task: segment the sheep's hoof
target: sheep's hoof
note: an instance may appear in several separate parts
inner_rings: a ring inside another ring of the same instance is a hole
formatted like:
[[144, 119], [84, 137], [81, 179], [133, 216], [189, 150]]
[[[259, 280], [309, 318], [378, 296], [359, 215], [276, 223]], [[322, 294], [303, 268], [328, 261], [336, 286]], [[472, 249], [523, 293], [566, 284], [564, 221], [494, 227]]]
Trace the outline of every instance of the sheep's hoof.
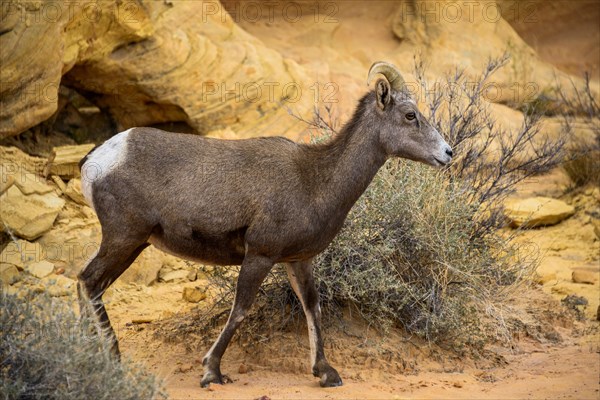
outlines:
[[223, 377], [220, 372], [211, 371], [207, 371], [204, 375], [200, 383], [201, 387], [204, 388], [209, 386], [209, 384], [213, 383], [223, 385], [224, 381]]
[[335, 387], [342, 386], [343, 384], [342, 380], [334, 369], [332, 369], [332, 372], [327, 372], [322, 375], [319, 383], [321, 387]]
[[313, 370], [313, 375], [321, 378], [319, 383], [321, 387], [335, 387], [342, 386], [343, 384], [342, 380], [339, 375], [337, 371], [332, 367], [328, 365], [322, 366], [317, 370]]

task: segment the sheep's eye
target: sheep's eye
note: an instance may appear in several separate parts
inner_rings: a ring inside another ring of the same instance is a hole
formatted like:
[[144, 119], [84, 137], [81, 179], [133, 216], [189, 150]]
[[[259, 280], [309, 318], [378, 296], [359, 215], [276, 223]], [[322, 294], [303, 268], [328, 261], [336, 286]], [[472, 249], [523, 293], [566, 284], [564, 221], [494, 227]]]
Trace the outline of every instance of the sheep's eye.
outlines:
[[410, 112], [405, 115], [405, 116], [407, 120], [414, 120], [416, 118], [416, 114], [414, 112]]

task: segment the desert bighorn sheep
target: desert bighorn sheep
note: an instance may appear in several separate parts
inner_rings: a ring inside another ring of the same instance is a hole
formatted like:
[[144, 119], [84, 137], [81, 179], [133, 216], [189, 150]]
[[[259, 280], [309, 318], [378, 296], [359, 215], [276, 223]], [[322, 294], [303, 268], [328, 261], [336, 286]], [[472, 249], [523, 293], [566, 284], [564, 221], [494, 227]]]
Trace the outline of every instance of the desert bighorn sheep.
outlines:
[[217, 265], [241, 265], [233, 307], [225, 327], [202, 361], [206, 370], [200, 384], [223, 383], [220, 367], [221, 359], [234, 333], [248, 312], [263, 281], [275, 263], [285, 263], [292, 287], [302, 303], [308, 326], [313, 375], [319, 377], [321, 386], [340, 386], [342, 381], [337, 371], [330, 366], [324, 354], [320, 323], [321, 314], [311, 260], [328, 246], [340, 229], [349, 211], [387, 159], [396, 156], [439, 166], [447, 165], [452, 157], [452, 150], [437, 130], [428, 123], [406, 91], [404, 81], [395, 66], [385, 62], [375, 62], [369, 71], [368, 84], [377, 73], [382, 75], [373, 89], [361, 99], [352, 117], [335, 137], [322, 144], [300, 144], [281, 137], [267, 137], [242, 140], [219, 140], [192, 135], [168, 133], [152, 128], [133, 128], [116, 135], [89, 153], [81, 162], [83, 194], [96, 211], [102, 227], [102, 241], [97, 253], [80, 273], [78, 287], [82, 311], [87, 308], [90, 300], [95, 314], [113, 342], [113, 351], [119, 355], [118, 344], [101, 298], [104, 292], [132, 263], [148, 244], [181, 257]]

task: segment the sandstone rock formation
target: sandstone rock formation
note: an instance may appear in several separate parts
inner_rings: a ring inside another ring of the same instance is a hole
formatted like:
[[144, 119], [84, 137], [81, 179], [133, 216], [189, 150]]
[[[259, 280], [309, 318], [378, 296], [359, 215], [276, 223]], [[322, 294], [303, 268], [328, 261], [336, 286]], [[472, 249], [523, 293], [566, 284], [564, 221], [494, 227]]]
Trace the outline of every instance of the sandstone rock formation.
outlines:
[[[13, 177], [13, 182], [20, 181], [26, 181], [30, 184], [35, 181], [39, 180], [39, 176], [44, 176], [47, 164], [47, 159], [33, 156], [27, 154], [15, 147], [8, 147], [0, 146], [0, 162], [2, 166], [0, 169], [0, 181], [4, 186]], [[34, 179], [33, 178], [30, 174], [36, 175]]]
[[86, 200], [81, 190], [81, 180], [78, 178], [72, 178], [68, 183], [63, 193], [70, 198], [74, 202], [81, 205], [88, 205]]
[[502, 13], [502, 17], [514, 28], [523, 39], [530, 43], [540, 58], [557, 66], [562, 70], [575, 76], [581, 77], [586, 72], [590, 73], [593, 79], [597, 81], [600, 77], [600, 47], [596, 45], [600, 40], [600, 32], [598, 28], [598, 22], [600, 18], [600, 9], [596, 0], [581, 0], [574, 2], [551, 1], [545, 0], [531, 0], [524, 2], [516, 2], [512, 0], [498, 0], [498, 4]]
[[54, 0], [43, 2], [16, 0], [2, 5], [2, 34], [0, 38], [1, 62], [0, 79], [2, 86], [0, 90], [0, 138], [17, 134], [49, 118], [56, 111], [58, 103], [58, 91], [62, 76], [77, 63], [86, 62], [106, 56], [119, 46], [148, 37], [154, 31], [141, 4], [135, 0], [124, 2], [105, 0], [94, 2], [74, 2], [63, 0]]
[[34, 193], [28, 195], [24, 193], [14, 184], [0, 198], [0, 219], [2, 223], [1, 231], [9, 232], [28, 240], [33, 240], [39, 237], [46, 232], [52, 227], [57, 216], [64, 204], [64, 200], [60, 199], [55, 193], [47, 193], [42, 195]]
[[49, 165], [50, 174], [56, 175], [66, 180], [80, 176], [80, 172], [78, 162], [94, 148], [95, 144], [83, 144], [85, 145], [63, 146], [55, 147], [53, 153], [54, 153], [51, 161]]
[[45, 258], [45, 254], [40, 244], [29, 242], [25, 240], [18, 240], [7, 243], [0, 255], [0, 265], [12, 265], [20, 271], [23, 271], [28, 264], [39, 262]]
[[62, 74], [62, 43], [59, 39], [63, 24], [41, 17], [43, 3], [35, 3], [23, 1], [3, 3], [1, 10], [2, 29], [3, 33], [0, 37], [0, 46], [2, 50], [0, 58], [0, 80], [2, 84], [0, 91], [0, 138], [17, 134], [47, 119], [55, 112], [58, 89]]
[[197, 287], [184, 287], [182, 295], [183, 300], [192, 303], [197, 303], [207, 298], [206, 290], [205, 288]]
[[159, 281], [162, 282], [172, 283], [177, 282], [185, 282], [189, 281], [188, 277], [190, 273], [186, 270], [161, 270], [159, 274]]
[[597, 271], [579, 268], [580, 269], [575, 269], [572, 273], [572, 281], [575, 283], [589, 284], [592, 285], [598, 281], [598, 275]]
[[285, 59], [242, 30], [229, 19], [222, 19], [226, 13], [218, 3], [184, 2], [143, 2], [155, 31], [151, 38], [116, 49], [110, 56], [74, 67], [65, 78], [66, 82], [79, 90], [96, 92], [96, 104], [108, 109], [124, 128], [173, 121], [184, 121], [199, 133], [205, 134], [213, 130], [229, 127], [243, 136], [248, 135], [256, 128], [264, 126], [264, 134], [285, 133], [296, 120], [278, 121], [276, 130], [266, 127], [286, 113], [285, 106], [300, 107], [305, 111], [310, 109], [309, 99], [299, 93], [307, 80], [302, 70], [293, 61]]
[[20, 279], [20, 273], [18, 269], [14, 265], [10, 264], [0, 263], [0, 282], [4, 285], [10, 285], [14, 283]]
[[[438, 77], [457, 66], [472, 71], [480, 69], [489, 56], [496, 56], [506, 49], [513, 57], [510, 66], [495, 78], [491, 101], [511, 104], [534, 100], [554, 87], [556, 78], [567, 88], [569, 77], [539, 59], [533, 49], [523, 41], [507, 21], [517, 24], [525, 17], [511, 18], [509, 5], [502, 1], [456, 3], [451, 1], [408, 1], [402, 2], [372, 1], [351, 5], [340, 2], [299, 3], [290, 1], [272, 3], [254, 2], [250, 11], [248, 3], [228, 0], [220, 2], [160, 2], [141, 0], [122, 2], [111, 0], [83, 3], [55, 0], [39, 3], [18, 0], [3, 8], [3, 34], [0, 38], [2, 49], [0, 137], [15, 135], [51, 117], [59, 106], [59, 83], [76, 89], [114, 119], [118, 130], [133, 126], [167, 123], [181, 123], [197, 133], [219, 135], [226, 130], [235, 137], [281, 134], [297, 138], [304, 125], [287, 115], [288, 110], [309, 118], [314, 102], [336, 104], [346, 117], [364, 88], [364, 74], [373, 60], [384, 59], [394, 62], [410, 77], [414, 53], [421, 53], [429, 65], [431, 74]], [[368, 19], [379, 23], [364, 23]]]
[[64, 205], [64, 201], [55, 194], [52, 186], [48, 185], [42, 175], [45, 165], [45, 160], [29, 156], [14, 148], [2, 148], [0, 150], [0, 181], [2, 188], [0, 192], [0, 232], [6, 232], [30, 240], [36, 239], [51, 228], [59, 212]]
[[51, 274], [54, 270], [54, 264], [46, 260], [42, 260], [37, 262], [29, 264], [26, 268], [26, 271], [30, 274], [38, 278], [43, 278]]
[[[510, 5], [488, 0], [474, 3], [449, 1], [422, 1], [412, 0], [399, 2], [379, 1], [362, 2], [346, 6], [343, 2], [320, 3], [320, 8], [311, 3], [302, 5], [297, 18], [291, 18], [289, 14], [295, 7], [292, 0], [277, 3], [270, 15], [263, 10], [262, 18], [248, 18], [244, 1], [224, 1], [225, 5], [240, 26], [286, 56], [292, 58], [308, 71], [313, 89], [320, 81], [320, 100], [332, 94], [343, 116], [348, 116], [356, 100], [365, 91], [364, 74], [374, 59], [383, 59], [393, 62], [401, 69], [417, 98], [421, 98], [424, 94], [415, 84], [412, 74], [415, 55], [420, 55], [427, 65], [428, 79], [443, 79], [445, 74], [456, 69], [465, 69], [468, 75], [482, 70], [489, 57], [497, 57], [505, 51], [512, 55], [509, 65], [492, 78], [487, 99], [493, 102], [515, 105], [536, 100], [539, 96], [552, 92], [557, 80], [566, 88], [570, 87], [569, 76], [540, 59], [529, 45], [523, 41], [503, 16], [503, 10], [508, 16]], [[322, 82], [334, 83], [334, 90], [326, 90]], [[376, 25], [365, 21], [382, 21]], [[281, 34], [272, 35], [274, 28]], [[528, 15], [520, 15], [518, 21]], [[357, 35], [357, 26], [362, 27]]]
[[[112, 116], [121, 128], [177, 121], [185, 122], [198, 132], [203, 134], [229, 126], [243, 136], [258, 129], [265, 135], [284, 133], [298, 122], [288, 117], [279, 122], [280, 117], [287, 114], [287, 107], [295, 108], [304, 115], [311, 110], [310, 96], [302, 96], [301, 92], [308, 79], [297, 64], [265, 46], [231, 21], [223, 18], [226, 13], [217, 2], [204, 2], [101, 1], [94, 3], [76, 3], [54, 0], [34, 7], [30, 2], [18, 1], [6, 8], [7, 32], [2, 37], [2, 114], [0, 118], [0, 137], [14, 135], [49, 118], [57, 109], [59, 82], [64, 83], [81, 91]], [[33, 59], [24, 65], [21, 60], [32, 55]], [[38, 42], [40, 37], [49, 42]]]
[[67, 204], [60, 213], [52, 230], [46, 233], [36, 241], [42, 248], [46, 259], [54, 264], [58, 268], [64, 269], [65, 275], [71, 278], [75, 278], [77, 274], [83, 267], [88, 260], [99, 248], [101, 233], [99, 225], [91, 209], [85, 206], [80, 206], [68, 199]]
[[166, 263], [165, 257], [170, 257], [153, 247], [149, 247], [143, 251], [130, 268], [127, 269], [119, 279], [121, 282], [128, 283], [137, 283], [149, 286], [157, 281], [159, 272]]
[[[418, 1], [414, 0], [401, 3], [394, 15], [392, 25], [393, 32], [402, 42], [398, 56], [411, 61], [415, 45], [424, 46], [422, 50], [432, 69], [438, 74], [453, 70], [458, 66], [466, 68], [468, 72], [479, 71], [489, 58], [497, 56], [501, 51], [507, 51], [511, 56], [510, 66], [494, 77], [496, 95], [489, 97], [492, 102], [518, 102], [531, 99], [525, 99], [527, 90], [520, 92], [514, 88], [526, 89], [526, 84], [534, 82], [538, 84], [538, 94], [546, 87], [553, 86], [556, 76], [556, 69], [539, 59], [535, 52], [516, 32], [503, 16], [511, 17], [510, 4], [489, 0], [472, 3], [459, 3], [451, 1]], [[517, 18], [519, 22], [529, 16], [525, 14]], [[559, 78], [567, 79], [565, 74], [558, 73]]]
[[569, 217], [575, 213], [575, 208], [559, 200], [545, 197], [535, 197], [533, 198], [508, 200], [505, 204], [505, 214], [510, 221], [512, 227], [534, 227], [552, 225], [556, 224]]

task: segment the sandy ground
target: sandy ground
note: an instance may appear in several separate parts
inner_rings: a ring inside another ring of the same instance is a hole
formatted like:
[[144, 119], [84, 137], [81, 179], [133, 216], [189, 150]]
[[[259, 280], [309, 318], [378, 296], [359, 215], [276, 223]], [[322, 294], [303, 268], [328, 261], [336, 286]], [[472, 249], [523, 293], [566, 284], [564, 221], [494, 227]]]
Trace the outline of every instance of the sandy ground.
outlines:
[[[487, 370], [469, 369], [459, 372], [439, 372], [431, 371], [408, 375], [381, 373], [364, 368], [368, 372], [379, 376], [366, 379], [348, 378], [356, 371], [341, 366], [340, 371], [345, 382], [343, 387], [323, 389], [319, 387], [317, 381], [308, 374], [279, 373], [268, 371], [251, 371], [244, 374], [234, 373], [230, 375], [234, 382], [230, 384], [203, 389], [198, 386], [201, 367], [196, 363], [190, 371], [182, 373], [179, 365], [159, 362], [153, 369], [164, 377], [171, 399], [255, 399], [264, 396], [274, 399], [421, 399], [434, 398], [457, 399], [520, 399], [525, 398], [548, 399], [596, 399], [600, 396], [599, 391], [598, 373], [600, 366], [600, 359], [597, 346], [569, 343], [556, 348], [530, 344], [529, 349], [520, 354], [508, 357], [509, 366]], [[237, 363], [226, 359], [222, 367], [224, 371], [238, 370]]]
[[[127, 312], [120, 306], [108, 307], [114, 322], [118, 325], [121, 347], [125, 357], [141, 362], [164, 380], [166, 389], [171, 399], [257, 399], [263, 396], [273, 399], [411, 399], [439, 398], [458, 399], [534, 398], [539, 399], [600, 399], [600, 353], [597, 323], [580, 324], [578, 329], [556, 327], [563, 341], [559, 344], [541, 343], [527, 338], [517, 342], [514, 349], [498, 349], [497, 355], [503, 360], [500, 366], [482, 367], [469, 360], [441, 361], [437, 359], [428, 360], [422, 355], [414, 354], [415, 364], [405, 372], [393, 368], [394, 359], [382, 360], [365, 357], [363, 362], [348, 357], [348, 352], [366, 352], [355, 339], [342, 335], [333, 338], [329, 332], [327, 352], [332, 363], [337, 367], [344, 381], [344, 387], [323, 389], [309, 373], [308, 358], [308, 340], [305, 334], [287, 334], [250, 349], [234, 341], [223, 359], [222, 370], [233, 382], [222, 386], [213, 384], [207, 389], [199, 388], [199, 381], [202, 375], [201, 359], [207, 348], [190, 349], [182, 343], [169, 343], [155, 337], [153, 324], [127, 324], [130, 320], [159, 318], [169, 311], [149, 312], [145, 299], [156, 305], [160, 302], [161, 309], [176, 306], [181, 311], [190, 306], [177, 300], [180, 285], [171, 284], [132, 299], [127, 306]], [[387, 340], [388, 347], [412, 347], [396, 337]]]

